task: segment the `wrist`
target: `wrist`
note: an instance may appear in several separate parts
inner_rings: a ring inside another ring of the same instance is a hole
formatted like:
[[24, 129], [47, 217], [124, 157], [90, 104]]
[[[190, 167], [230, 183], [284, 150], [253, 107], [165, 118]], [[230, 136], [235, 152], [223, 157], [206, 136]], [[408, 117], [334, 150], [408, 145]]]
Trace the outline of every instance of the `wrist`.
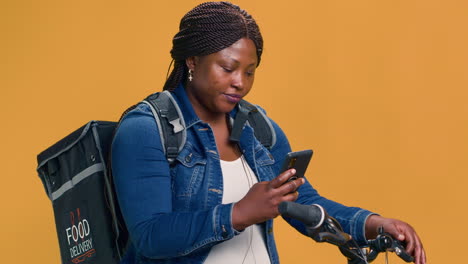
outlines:
[[233, 205], [233, 207], [231, 219], [232, 225], [235, 230], [240, 232], [242, 231], [249, 226], [243, 216], [246, 214], [243, 214], [238, 202]]
[[378, 227], [382, 225], [384, 217], [381, 216], [376, 214], [371, 214], [367, 219], [365, 225], [365, 235], [366, 239], [374, 239], [377, 235], [378, 231]]

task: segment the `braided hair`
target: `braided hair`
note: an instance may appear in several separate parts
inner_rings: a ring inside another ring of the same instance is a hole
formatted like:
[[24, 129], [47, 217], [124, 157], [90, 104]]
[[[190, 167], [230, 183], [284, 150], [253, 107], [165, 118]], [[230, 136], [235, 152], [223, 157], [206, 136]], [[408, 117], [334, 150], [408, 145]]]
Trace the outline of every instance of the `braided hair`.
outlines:
[[173, 37], [173, 46], [171, 52], [171, 56], [174, 62], [174, 67], [164, 85], [164, 90], [172, 90], [176, 88], [178, 84], [186, 79], [188, 68], [185, 62], [186, 59], [193, 56], [202, 56], [212, 54], [230, 46], [241, 38], [245, 37], [250, 39], [255, 43], [258, 60], [257, 66], [259, 65], [261, 57], [263, 45], [263, 40], [258, 26], [252, 16], [238, 6], [228, 2], [206, 2], [197, 6], [186, 14], [181, 20], [178, 33]]

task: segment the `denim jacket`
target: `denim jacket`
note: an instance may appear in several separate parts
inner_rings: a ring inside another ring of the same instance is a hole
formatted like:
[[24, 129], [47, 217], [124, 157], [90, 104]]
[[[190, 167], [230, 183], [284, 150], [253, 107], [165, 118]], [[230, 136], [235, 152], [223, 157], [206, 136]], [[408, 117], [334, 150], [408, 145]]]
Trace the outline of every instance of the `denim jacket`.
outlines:
[[[183, 114], [187, 129], [187, 141], [177, 158], [175, 165], [169, 166], [163, 150], [157, 125], [151, 111], [147, 105], [139, 104], [137, 108], [127, 114], [122, 121], [115, 136], [112, 147], [112, 166], [117, 196], [130, 235], [131, 245], [121, 263], [202, 263], [207, 257], [212, 246], [232, 238], [240, 233], [232, 227], [231, 218], [233, 204], [222, 204], [223, 184], [219, 156], [213, 132], [209, 125], [200, 120], [195, 113], [182, 85], [172, 92]], [[240, 149], [259, 181], [270, 181], [279, 174], [280, 167], [286, 154], [291, 150], [286, 136], [277, 124], [270, 120], [276, 132], [276, 143], [270, 150], [266, 149], [255, 137], [252, 129], [248, 124], [244, 126], [239, 144]], [[307, 182], [298, 189], [299, 196], [296, 202], [303, 204], [321, 204], [329, 214], [338, 220], [346, 232], [350, 234], [361, 244], [365, 244], [364, 224], [371, 212], [355, 207], [347, 207], [323, 197]], [[271, 263], [280, 263], [273, 235], [273, 219], [263, 223], [264, 236]], [[305, 227], [298, 221], [285, 219], [300, 232], [305, 233]], [[234, 117], [236, 110], [230, 116]]]

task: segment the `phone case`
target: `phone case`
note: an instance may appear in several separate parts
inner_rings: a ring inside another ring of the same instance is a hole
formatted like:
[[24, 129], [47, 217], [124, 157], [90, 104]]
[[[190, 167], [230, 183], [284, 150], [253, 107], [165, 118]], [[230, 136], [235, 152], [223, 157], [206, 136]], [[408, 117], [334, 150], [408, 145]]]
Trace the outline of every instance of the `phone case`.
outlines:
[[310, 149], [306, 150], [294, 152], [290, 152], [287, 154], [281, 170], [280, 169], [280, 173], [292, 168], [296, 169], [296, 174], [287, 181], [289, 181], [294, 180], [300, 177], [304, 177], [309, 163], [314, 152]]

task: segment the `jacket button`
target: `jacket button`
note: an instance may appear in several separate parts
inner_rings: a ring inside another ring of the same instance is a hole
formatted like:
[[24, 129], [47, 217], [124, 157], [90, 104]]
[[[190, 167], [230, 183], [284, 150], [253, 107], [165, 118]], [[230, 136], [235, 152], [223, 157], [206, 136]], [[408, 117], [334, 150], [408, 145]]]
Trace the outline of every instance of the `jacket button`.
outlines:
[[185, 157], [185, 161], [187, 162], [191, 162], [192, 158], [192, 154], [191, 153]]
[[224, 225], [222, 225], [222, 232], [223, 230], [222, 234], [221, 234], [224, 239], [226, 239], [228, 236], [228, 234]]

